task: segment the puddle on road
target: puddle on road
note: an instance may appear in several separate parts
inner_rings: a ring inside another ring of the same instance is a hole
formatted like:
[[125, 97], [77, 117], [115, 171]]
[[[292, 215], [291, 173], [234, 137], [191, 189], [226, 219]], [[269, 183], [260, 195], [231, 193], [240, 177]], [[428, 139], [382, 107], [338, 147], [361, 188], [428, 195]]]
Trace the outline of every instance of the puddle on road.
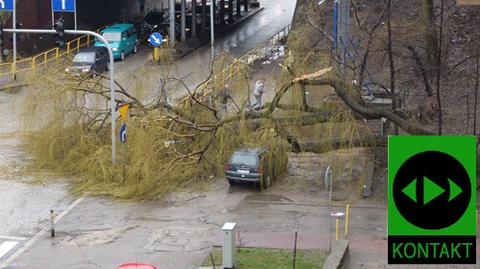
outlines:
[[283, 196], [271, 194], [253, 194], [245, 197], [244, 201], [251, 202], [271, 202], [290, 203], [294, 201], [284, 196]]

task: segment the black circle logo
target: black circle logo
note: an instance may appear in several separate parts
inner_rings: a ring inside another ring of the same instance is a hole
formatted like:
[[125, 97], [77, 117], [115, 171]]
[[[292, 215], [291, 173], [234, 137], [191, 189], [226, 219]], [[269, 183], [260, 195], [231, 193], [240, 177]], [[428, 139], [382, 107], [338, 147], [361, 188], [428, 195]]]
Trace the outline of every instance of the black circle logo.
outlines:
[[461, 163], [453, 157], [445, 153], [434, 151], [426, 151], [413, 156], [403, 163], [395, 176], [393, 184], [393, 198], [397, 209], [403, 217], [415, 226], [426, 229], [440, 229], [448, 227], [457, 222], [464, 214], [468, 206], [471, 196], [471, 185], [469, 177], [465, 169]]

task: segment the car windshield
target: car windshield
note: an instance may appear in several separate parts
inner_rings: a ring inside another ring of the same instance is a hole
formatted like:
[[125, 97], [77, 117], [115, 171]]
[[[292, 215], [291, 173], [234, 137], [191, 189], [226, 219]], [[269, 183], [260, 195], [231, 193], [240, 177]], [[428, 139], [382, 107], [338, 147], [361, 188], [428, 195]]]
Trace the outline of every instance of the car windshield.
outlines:
[[109, 42], [116, 42], [121, 40], [121, 33], [117, 32], [105, 32], [101, 35]]
[[254, 155], [242, 154], [237, 153], [237, 154], [234, 155], [231, 161], [232, 164], [241, 164], [249, 166], [253, 166], [257, 165], [257, 159]]
[[95, 61], [95, 53], [77, 53], [73, 59], [73, 62], [76, 63], [94, 63]]

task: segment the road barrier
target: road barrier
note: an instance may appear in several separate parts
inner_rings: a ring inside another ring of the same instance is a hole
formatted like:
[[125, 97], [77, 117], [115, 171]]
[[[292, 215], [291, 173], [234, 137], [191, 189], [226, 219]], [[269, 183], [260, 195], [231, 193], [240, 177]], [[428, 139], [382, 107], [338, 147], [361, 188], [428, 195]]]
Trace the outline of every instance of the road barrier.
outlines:
[[[8, 80], [8, 78], [14, 79], [16, 75], [31, 70], [36, 71], [42, 68], [47, 68], [50, 63], [58, 64], [61, 58], [67, 57], [71, 57], [73, 53], [78, 52], [81, 48], [90, 46], [95, 40], [90, 36], [84, 35], [70, 41], [65, 44], [65, 49], [55, 48], [48, 50], [32, 57], [27, 58], [18, 60], [15, 65], [13, 62], [0, 64], [0, 81]], [[100, 28], [94, 31], [98, 33], [102, 30], [109, 26], [108, 25]]]
[[[212, 90], [216, 88], [218, 89], [224, 87], [226, 82], [234, 78], [240, 78], [243, 69], [259, 60], [263, 59], [267, 60], [277, 52], [279, 48], [278, 44], [287, 37], [292, 25], [287, 25], [264, 43], [263, 44], [252, 49], [241, 57], [234, 60], [235, 61], [221, 71], [213, 75], [211, 79], [207, 81], [198, 87], [193, 94], [201, 93], [205, 96], [211, 93]], [[182, 101], [188, 100], [190, 96], [186, 96]]]

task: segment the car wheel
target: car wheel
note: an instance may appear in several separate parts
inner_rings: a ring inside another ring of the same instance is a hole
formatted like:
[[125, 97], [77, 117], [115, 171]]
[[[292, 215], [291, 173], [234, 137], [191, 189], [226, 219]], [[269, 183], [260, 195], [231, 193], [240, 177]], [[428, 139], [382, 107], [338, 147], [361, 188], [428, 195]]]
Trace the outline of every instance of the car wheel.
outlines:
[[122, 50], [120, 60], [123, 61], [125, 60], [125, 54]]
[[108, 63], [105, 68], [105, 71], [109, 71], [110, 69], [109, 70], [110, 63]]
[[136, 54], [138, 50], [138, 48], [136, 44], [133, 49], [133, 53]]
[[230, 186], [238, 185], [236, 184], [238, 183], [232, 180], [228, 180]]

